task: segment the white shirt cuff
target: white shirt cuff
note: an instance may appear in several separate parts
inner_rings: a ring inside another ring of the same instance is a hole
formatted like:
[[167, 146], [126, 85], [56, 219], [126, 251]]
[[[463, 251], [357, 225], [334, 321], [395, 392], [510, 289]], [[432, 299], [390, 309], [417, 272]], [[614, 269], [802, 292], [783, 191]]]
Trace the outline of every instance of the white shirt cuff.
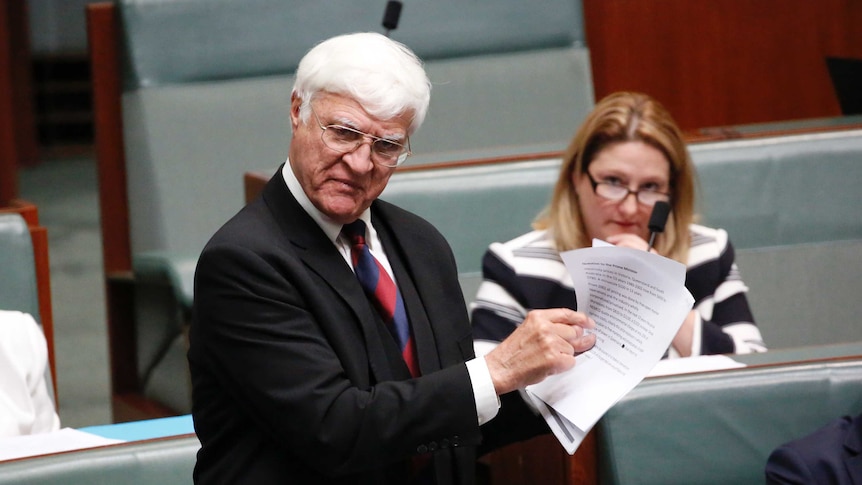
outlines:
[[479, 425], [485, 424], [496, 416], [500, 407], [500, 402], [495, 390], [484, 356], [481, 356], [466, 362], [467, 368], [472, 384]]
[[703, 321], [700, 312], [695, 311], [695, 320], [693, 326], [692, 341], [692, 345], [691, 352], [690, 356], [693, 357], [701, 355], [702, 343], [702, 339]]

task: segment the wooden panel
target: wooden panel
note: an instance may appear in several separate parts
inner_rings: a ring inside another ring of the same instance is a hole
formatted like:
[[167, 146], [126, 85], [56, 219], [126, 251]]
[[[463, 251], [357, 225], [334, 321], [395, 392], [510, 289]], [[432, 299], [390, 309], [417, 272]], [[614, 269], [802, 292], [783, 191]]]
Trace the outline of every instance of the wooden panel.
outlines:
[[93, 93], [95, 144], [99, 190], [103, 259], [105, 276], [108, 332], [113, 415], [114, 421], [124, 421], [165, 416], [166, 410], [143, 397], [138, 377], [134, 307], [134, 296], [129, 216], [121, 102], [120, 29], [115, 8], [111, 2], [89, 4], [86, 8], [88, 41]]
[[488, 454], [484, 459], [490, 467], [490, 485], [530, 485], [534, 484], [551, 485], [593, 485], [598, 483], [597, 461], [595, 432], [590, 432], [573, 456], [569, 456], [555, 437], [550, 434], [541, 436], [505, 447]]
[[13, 66], [12, 57], [13, 45], [9, 14], [9, 3], [5, 0], [0, 0], [0, 206], [5, 206], [18, 195], [17, 178], [18, 152], [14, 126], [15, 121], [13, 79], [11, 74]]
[[18, 196], [17, 169], [21, 166], [38, 162], [38, 151], [34, 118], [28, 14], [27, 2], [23, 0], [0, 0], [0, 205], [7, 205]]
[[585, 23], [597, 100], [618, 90], [636, 90], [652, 95], [665, 105], [683, 129], [841, 115], [824, 60], [826, 56], [862, 57], [862, 5], [854, 0], [718, 0], [710, 2], [683, 0], [584, 0]]
[[98, 168], [99, 196], [105, 270], [106, 274], [131, 270], [131, 251], [121, 103], [121, 71], [119, 61], [119, 27], [114, 6], [110, 3], [96, 3], [87, 6], [87, 22], [93, 94], [96, 156]]
[[142, 396], [140, 393], [130, 393], [128, 394], [116, 393], [112, 396], [113, 420], [114, 423], [121, 423], [175, 416], [176, 412]]

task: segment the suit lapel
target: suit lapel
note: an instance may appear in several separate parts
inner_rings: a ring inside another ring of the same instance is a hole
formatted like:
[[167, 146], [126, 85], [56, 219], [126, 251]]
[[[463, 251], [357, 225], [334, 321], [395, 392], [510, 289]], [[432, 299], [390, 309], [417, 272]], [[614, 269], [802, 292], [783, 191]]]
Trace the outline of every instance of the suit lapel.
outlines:
[[436, 341], [430, 321], [422, 300], [416, 286], [416, 282], [420, 276], [411, 268], [411, 259], [406, 257], [404, 248], [412, 246], [403, 243], [399, 232], [393, 229], [383, 213], [375, 210], [373, 220], [380, 239], [386, 251], [387, 257], [395, 275], [396, 281], [405, 303], [417, 351], [420, 369], [424, 374], [441, 369], [441, 365]]
[[[386, 329], [379, 315], [373, 307], [356, 279], [354, 274], [333, 247], [334, 256], [330, 251], [321, 251], [314, 247], [310, 247], [303, 250], [298, 250], [300, 257], [307, 266], [325, 280], [352, 310], [356, 316], [356, 323], [360, 326], [365, 342], [370, 368], [376, 382], [392, 380], [400, 369], [393, 368], [391, 362], [402, 362], [395, 341]], [[404, 364], [404, 372], [409, 373]], [[327, 238], [326, 243], [332, 246]]]

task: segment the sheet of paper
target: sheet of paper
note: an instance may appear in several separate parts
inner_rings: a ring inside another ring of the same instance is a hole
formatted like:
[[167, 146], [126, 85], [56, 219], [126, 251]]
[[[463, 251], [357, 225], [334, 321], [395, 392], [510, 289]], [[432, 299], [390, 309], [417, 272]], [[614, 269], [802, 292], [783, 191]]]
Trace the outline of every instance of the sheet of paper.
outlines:
[[534, 407], [539, 411], [548, 424], [551, 430], [569, 454], [573, 454], [583, 441], [590, 429], [585, 431], [578, 428], [565, 418], [554, 410], [533, 394], [526, 392], [530, 398]]
[[565, 252], [561, 256], [573, 280], [579, 310], [589, 314], [596, 322], [597, 343], [593, 349], [578, 356], [576, 366], [569, 371], [551, 377], [540, 383], [527, 388], [528, 394], [553, 409], [545, 416], [557, 436], [571, 454], [580, 441], [567, 438], [586, 434], [608, 409], [639, 383], [654, 367], [664, 354], [693, 304], [693, 298], [684, 286], [686, 268], [682, 264], [658, 255], [634, 249], [611, 246], [587, 248]]
[[41, 455], [114, 444], [123, 442], [123, 440], [104, 438], [70, 428], [64, 428], [55, 432], [11, 437], [0, 438], [0, 461], [9, 460], [31, 456]]

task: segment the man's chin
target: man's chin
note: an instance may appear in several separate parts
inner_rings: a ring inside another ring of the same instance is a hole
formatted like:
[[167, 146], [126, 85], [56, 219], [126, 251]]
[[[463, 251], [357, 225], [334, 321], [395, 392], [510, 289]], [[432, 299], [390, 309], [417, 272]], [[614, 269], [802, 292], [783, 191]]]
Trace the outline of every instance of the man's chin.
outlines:
[[343, 224], [352, 222], [358, 218], [367, 207], [361, 205], [351, 198], [345, 198], [342, 200], [338, 199], [329, 201], [324, 207], [319, 207], [322, 213], [335, 222]]

